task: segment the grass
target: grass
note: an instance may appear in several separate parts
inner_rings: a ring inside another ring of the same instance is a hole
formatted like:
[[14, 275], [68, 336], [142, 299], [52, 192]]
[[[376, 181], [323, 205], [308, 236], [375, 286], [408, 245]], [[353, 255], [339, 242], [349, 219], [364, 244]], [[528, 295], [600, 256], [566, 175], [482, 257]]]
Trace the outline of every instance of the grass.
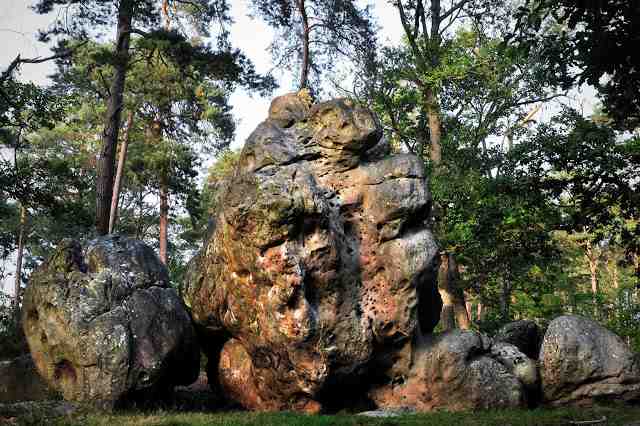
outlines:
[[640, 407], [607, 406], [609, 407], [520, 410], [491, 410], [459, 413], [437, 412], [405, 415], [392, 418], [373, 418], [354, 415], [310, 416], [291, 413], [265, 413], [235, 412], [213, 413], [164, 411], [142, 412], [126, 412], [114, 414], [105, 414], [91, 413], [77, 414], [72, 417], [46, 421], [46, 425], [63, 426], [114, 426], [119, 425], [142, 426], [197, 426], [212, 425], [229, 426], [234, 425], [279, 426], [283, 425], [310, 426], [402, 426], [406, 425], [437, 426], [449, 425], [462, 426], [551, 426], [569, 425], [577, 421], [586, 421], [607, 418], [605, 425], [640, 426]]

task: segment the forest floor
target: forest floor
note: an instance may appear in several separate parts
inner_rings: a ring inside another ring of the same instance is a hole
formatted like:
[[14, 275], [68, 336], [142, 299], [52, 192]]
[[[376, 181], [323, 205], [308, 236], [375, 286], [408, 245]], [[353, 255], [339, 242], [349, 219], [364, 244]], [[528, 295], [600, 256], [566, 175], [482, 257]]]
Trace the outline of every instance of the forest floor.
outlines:
[[524, 426], [605, 425], [640, 426], [640, 407], [604, 406], [603, 407], [521, 410], [490, 410], [457, 413], [437, 412], [418, 414], [408, 414], [397, 417], [377, 418], [345, 414], [312, 416], [290, 413], [219, 412], [215, 413], [199, 412], [159, 411], [135, 411], [110, 414], [90, 412], [80, 412], [57, 418], [45, 418], [32, 415], [27, 418], [0, 418], [0, 425], [43, 424], [58, 426], [117, 426], [121, 425], [144, 426], [254, 425], [259, 426], [279, 425], [314, 426], [399, 426], [410, 425], [441, 426], [445, 425], [466, 426]]

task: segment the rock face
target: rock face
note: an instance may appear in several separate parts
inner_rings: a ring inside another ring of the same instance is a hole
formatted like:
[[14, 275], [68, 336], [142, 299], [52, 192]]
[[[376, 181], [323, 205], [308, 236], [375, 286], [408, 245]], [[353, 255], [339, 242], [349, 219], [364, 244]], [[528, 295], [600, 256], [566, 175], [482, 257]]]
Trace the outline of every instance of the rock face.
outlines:
[[52, 400], [59, 396], [54, 391], [50, 390], [37, 371], [30, 355], [25, 355], [14, 359], [6, 361], [0, 361], [0, 403], [27, 401]]
[[261, 410], [293, 409], [317, 413], [322, 407], [323, 397], [346, 381], [356, 382], [373, 369], [388, 380], [402, 374], [411, 362], [411, 341], [419, 329], [429, 333], [438, 321], [441, 304], [435, 283], [437, 267], [437, 246], [425, 223], [431, 205], [421, 161], [413, 155], [389, 155], [389, 144], [382, 136], [380, 124], [371, 112], [343, 99], [312, 105], [293, 93], [274, 100], [267, 120], [259, 125], [247, 141], [222, 200], [211, 235], [199, 255], [192, 262], [183, 295], [204, 338], [203, 343], [212, 361], [210, 382], [217, 380], [227, 393], [247, 408]]
[[543, 396], [546, 402], [557, 405], [570, 403], [587, 404], [602, 400], [633, 401], [640, 401], [640, 363], [627, 346], [618, 336], [592, 320], [577, 316], [562, 316], [551, 322], [545, 335], [540, 354], [541, 375]]
[[169, 288], [167, 272], [151, 248], [139, 241], [116, 236], [106, 236], [90, 242], [84, 255], [78, 242], [64, 240], [49, 260], [34, 272], [25, 293], [23, 305], [23, 326], [36, 367], [51, 387], [61, 392], [65, 399], [113, 406], [132, 399], [150, 397], [174, 385], [191, 383], [197, 378], [199, 367], [199, 350], [189, 316], [175, 290]]
[[537, 359], [539, 355], [540, 347], [542, 343], [542, 334], [539, 327], [534, 321], [528, 320], [521, 320], [509, 323], [502, 327], [494, 337], [494, 341], [507, 343], [515, 346], [523, 353], [532, 359]]
[[492, 348], [491, 340], [482, 334], [470, 331], [455, 330], [439, 335], [428, 336], [419, 343], [414, 353], [415, 363], [406, 376], [400, 377], [393, 383], [373, 389], [370, 393], [372, 400], [380, 407], [387, 408], [414, 407], [419, 411], [429, 411], [434, 409], [465, 410], [488, 408], [522, 407], [526, 402], [525, 390], [519, 377], [536, 376], [534, 364], [532, 371], [524, 365], [519, 367], [514, 359], [529, 359], [512, 346]]

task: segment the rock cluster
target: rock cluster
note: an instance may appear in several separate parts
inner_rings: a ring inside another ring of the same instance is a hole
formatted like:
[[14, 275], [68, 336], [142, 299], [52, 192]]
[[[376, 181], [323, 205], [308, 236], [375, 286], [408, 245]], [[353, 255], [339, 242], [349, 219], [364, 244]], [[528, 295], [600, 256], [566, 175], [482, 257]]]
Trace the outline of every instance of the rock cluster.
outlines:
[[188, 314], [175, 290], [169, 287], [167, 270], [160, 262], [153, 250], [140, 241], [116, 236], [107, 236], [91, 241], [84, 254], [78, 242], [70, 240], [63, 241], [49, 260], [34, 272], [24, 295], [22, 323], [32, 356], [38, 371], [52, 388], [61, 392], [65, 399], [89, 402], [111, 407], [132, 399], [149, 397], [174, 385], [192, 383], [198, 375], [200, 354], [194, 330]]
[[393, 154], [373, 113], [345, 99], [312, 105], [307, 95], [291, 94], [273, 100], [268, 117], [249, 137], [235, 170], [224, 185], [207, 241], [189, 266], [181, 295], [191, 314], [168, 283], [167, 272], [151, 249], [140, 242], [112, 235], [91, 241], [84, 254], [78, 242], [64, 241], [50, 260], [34, 272], [24, 297], [23, 324], [35, 365], [48, 384], [69, 400], [98, 402], [111, 406], [142, 396], [149, 398], [172, 386], [191, 384], [199, 375], [199, 344], [208, 357], [208, 384], [231, 400], [251, 410], [295, 410], [313, 413], [338, 407], [379, 408], [372, 415], [414, 411], [520, 407], [543, 401], [550, 404], [589, 403], [605, 399], [640, 400], [640, 364], [621, 339], [592, 321], [569, 315], [552, 321], [544, 337], [533, 321], [519, 321], [505, 326], [493, 339], [474, 331], [433, 332], [443, 307], [437, 288], [438, 247], [427, 225], [431, 204], [422, 162], [412, 154]]

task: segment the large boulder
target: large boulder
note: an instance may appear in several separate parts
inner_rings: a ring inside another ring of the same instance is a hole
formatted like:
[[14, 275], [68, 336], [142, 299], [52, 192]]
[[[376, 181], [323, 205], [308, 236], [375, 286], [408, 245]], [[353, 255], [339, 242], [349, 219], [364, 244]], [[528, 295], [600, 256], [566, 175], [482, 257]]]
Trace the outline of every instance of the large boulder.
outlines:
[[174, 385], [189, 384], [197, 378], [199, 369], [199, 349], [189, 316], [175, 290], [169, 287], [167, 271], [150, 247], [139, 241], [117, 236], [106, 236], [91, 241], [84, 254], [79, 243], [71, 240], [63, 241], [49, 260], [33, 273], [24, 295], [22, 318], [25, 334], [37, 369], [51, 387], [61, 392], [65, 399], [89, 402], [108, 407], [112, 407], [131, 400], [153, 398]]
[[264, 410], [291, 409], [316, 412], [323, 408], [324, 395], [345, 395], [345, 382], [367, 381], [370, 370], [389, 380], [407, 370], [411, 362], [411, 341], [419, 330], [429, 333], [438, 321], [441, 304], [436, 287], [437, 256], [438, 248], [426, 223], [431, 204], [422, 162], [415, 155], [392, 155], [375, 115], [345, 99], [310, 105], [305, 97], [293, 94], [274, 100], [268, 119], [259, 125], [246, 142], [237, 167], [224, 192], [209, 239], [190, 266], [183, 296], [201, 333], [210, 361], [210, 383], [219, 383], [230, 397], [251, 409]]
[[369, 395], [378, 407], [388, 409], [411, 407], [421, 411], [428, 411], [436, 409], [463, 410], [522, 407], [526, 402], [526, 390], [521, 380], [536, 382], [535, 365], [526, 362], [527, 358], [513, 346], [502, 344], [494, 348], [490, 339], [485, 335], [471, 331], [454, 330], [443, 334], [425, 337], [419, 342], [414, 353], [414, 364], [406, 375], [399, 376], [389, 384], [373, 388]]
[[543, 396], [546, 402], [555, 405], [571, 403], [586, 404], [604, 400], [627, 401], [640, 401], [640, 363], [622, 339], [596, 322], [583, 317], [570, 315], [558, 317], [551, 322], [544, 337], [540, 355], [540, 361]]
[[16, 402], [23, 401], [35, 401], [56, 399], [60, 396], [48, 387], [37, 371], [30, 355], [27, 354], [11, 360], [0, 361], [0, 403]]

